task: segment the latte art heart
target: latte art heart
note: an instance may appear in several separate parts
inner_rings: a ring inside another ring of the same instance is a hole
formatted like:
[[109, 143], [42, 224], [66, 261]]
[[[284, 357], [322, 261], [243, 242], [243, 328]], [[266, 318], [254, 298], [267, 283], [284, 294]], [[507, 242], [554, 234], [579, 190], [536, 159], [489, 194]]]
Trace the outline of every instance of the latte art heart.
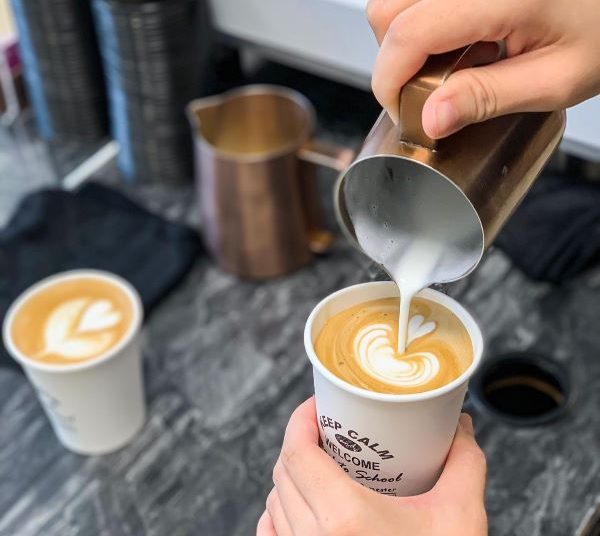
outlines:
[[436, 326], [435, 322], [431, 321], [426, 322], [424, 316], [420, 315], [415, 315], [409, 320], [408, 329], [408, 336], [407, 345], [409, 345], [415, 340], [429, 334], [435, 330]]
[[407, 394], [423, 392], [439, 388], [459, 377], [471, 364], [473, 357], [472, 343], [465, 327], [453, 313], [439, 304], [422, 298], [414, 298], [410, 305], [406, 352], [398, 353], [398, 338], [399, 298], [386, 298], [363, 303], [340, 312], [329, 319], [313, 344], [317, 355], [326, 368], [341, 379], [355, 386], [375, 392], [394, 394]]
[[54, 309], [45, 322], [44, 331], [45, 348], [40, 352], [39, 357], [45, 354], [57, 354], [67, 359], [84, 359], [103, 352], [114, 342], [115, 334], [112, 329], [121, 321], [121, 314], [115, 310], [110, 300], [92, 300], [84, 298], [78, 298], [64, 302]]
[[[367, 374], [383, 382], [400, 387], [415, 387], [424, 385], [432, 381], [440, 370], [440, 365], [437, 357], [432, 352], [419, 352], [411, 353], [410, 349], [405, 355], [398, 355], [393, 344], [393, 331], [390, 325], [384, 324], [371, 324], [361, 329], [355, 337], [355, 353], [362, 368]], [[431, 331], [436, 328], [433, 323]]]
[[54, 365], [70, 365], [103, 357], [122, 341], [130, 331], [134, 317], [134, 304], [129, 295], [117, 284], [103, 277], [85, 274], [79, 277], [72, 275], [54, 283], [44, 285], [25, 300], [15, 316], [11, 333], [16, 345], [22, 353], [31, 359]]

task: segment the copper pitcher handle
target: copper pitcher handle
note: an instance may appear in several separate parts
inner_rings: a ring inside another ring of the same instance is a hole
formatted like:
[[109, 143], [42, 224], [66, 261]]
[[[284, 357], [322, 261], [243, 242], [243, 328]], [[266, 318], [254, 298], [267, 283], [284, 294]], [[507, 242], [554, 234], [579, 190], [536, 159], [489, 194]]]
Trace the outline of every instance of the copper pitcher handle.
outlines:
[[451, 74], [459, 70], [495, 62], [503, 57], [505, 48], [501, 42], [480, 42], [449, 52], [430, 56], [419, 72], [403, 86], [399, 98], [399, 124], [401, 141], [434, 150], [439, 142], [427, 136], [423, 129], [422, 122], [422, 112], [425, 102], [432, 92], [443, 84]]
[[354, 160], [355, 152], [349, 148], [330, 143], [312, 139], [305, 143], [298, 152], [298, 157], [301, 163], [300, 188], [303, 208], [306, 220], [309, 249], [316, 254], [322, 254], [330, 248], [334, 240], [334, 236], [332, 232], [325, 228], [323, 214], [316, 176], [317, 165], [329, 168], [340, 173], [346, 170]]

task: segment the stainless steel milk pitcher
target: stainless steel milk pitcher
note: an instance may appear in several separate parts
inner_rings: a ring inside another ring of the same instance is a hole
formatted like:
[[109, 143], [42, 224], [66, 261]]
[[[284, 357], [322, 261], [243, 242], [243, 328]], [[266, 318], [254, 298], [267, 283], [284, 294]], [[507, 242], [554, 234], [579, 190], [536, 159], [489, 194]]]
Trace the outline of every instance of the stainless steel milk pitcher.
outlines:
[[[525, 195], [558, 145], [565, 127], [565, 111], [541, 113], [516, 113], [469, 126], [443, 140], [432, 140], [423, 131], [421, 117], [423, 106], [428, 96], [455, 71], [481, 63], [482, 51], [491, 44], [481, 43], [448, 53], [430, 57], [420, 72], [405, 85], [400, 95], [399, 124], [395, 125], [385, 111], [381, 114], [365, 141], [360, 153], [338, 182], [335, 193], [339, 219], [350, 237], [357, 238], [348, 204], [351, 199], [364, 205], [366, 211], [382, 200], [387, 204], [387, 215], [397, 219], [400, 232], [440, 237], [455, 249], [456, 255], [444, 255], [438, 267], [435, 282], [446, 282], [458, 279], [471, 271], [479, 262], [484, 250], [493, 240]], [[392, 184], [398, 189], [385, 190]]]

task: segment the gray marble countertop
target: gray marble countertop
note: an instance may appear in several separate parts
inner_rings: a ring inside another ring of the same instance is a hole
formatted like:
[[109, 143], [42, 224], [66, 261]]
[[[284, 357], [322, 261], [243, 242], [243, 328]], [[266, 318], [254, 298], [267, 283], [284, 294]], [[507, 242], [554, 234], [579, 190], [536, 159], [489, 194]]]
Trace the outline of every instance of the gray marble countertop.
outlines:
[[[271, 484], [271, 472], [290, 412], [312, 392], [312, 377], [302, 342], [303, 325], [314, 304], [331, 292], [378, 275], [367, 260], [340, 239], [331, 253], [290, 276], [262, 283], [243, 282], [220, 271], [209, 257], [202, 256], [179, 286], [155, 310], [144, 326], [144, 360], [149, 412], [145, 428], [127, 448], [104, 457], [82, 457], [64, 450], [56, 439], [30, 385], [20, 373], [0, 368], [0, 536], [243, 536], [253, 534]], [[476, 434], [488, 457], [487, 506], [491, 536], [573, 536], [588, 510], [600, 501], [600, 267], [560, 287], [529, 281], [500, 252], [491, 251], [473, 275], [449, 289], [479, 320], [487, 342], [487, 356], [518, 350], [534, 351], [554, 357], [569, 369], [576, 396], [567, 414], [555, 423], [534, 427], [514, 427], [475, 409]], [[173, 219], [194, 223], [196, 216], [190, 184], [176, 185], [143, 185], [128, 192], [151, 209]], [[113, 169], [102, 175], [110, 179]]]

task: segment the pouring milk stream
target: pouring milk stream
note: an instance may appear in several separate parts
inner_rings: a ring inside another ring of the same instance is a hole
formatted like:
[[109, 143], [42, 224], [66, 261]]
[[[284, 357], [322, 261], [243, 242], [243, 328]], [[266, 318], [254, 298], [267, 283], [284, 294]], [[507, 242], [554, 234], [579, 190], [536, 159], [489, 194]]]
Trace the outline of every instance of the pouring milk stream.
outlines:
[[[398, 334], [398, 354], [404, 354], [407, 346], [410, 304], [415, 294], [434, 283], [447, 281], [467, 274], [472, 264], [472, 233], [473, 225], [471, 215], [464, 212], [464, 200], [456, 195], [456, 188], [448, 182], [445, 188], [436, 187], [435, 192], [428, 188], [428, 182], [420, 180], [410, 173], [400, 172], [392, 166], [381, 164], [376, 172], [369, 176], [357, 177], [345, 183], [345, 194], [346, 206], [352, 220], [357, 240], [362, 248], [372, 259], [383, 267], [399, 287], [401, 299], [400, 304]], [[430, 196], [436, 196], [438, 208], [434, 213], [426, 209]], [[405, 200], [401, 205], [398, 200]]]
[[513, 114], [469, 126], [441, 141], [429, 138], [422, 128], [422, 110], [428, 96], [458, 70], [496, 61], [502, 57], [502, 47], [490, 47], [488, 43], [476, 43], [447, 53], [430, 56], [421, 69], [402, 89], [399, 98], [399, 121], [396, 125], [385, 112], [380, 115], [367, 137], [355, 161], [339, 179], [335, 194], [338, 219], [350, 238], [356, 239], [364, 252], [383, 267], [399, 286], [401, 298], [398, 344], [400, 355], [405, 349], [410, 301], [416, 292], [432, 284], [454, 281], [465, 276], [477, 266], [484, 252], [523, 198], [558, 145], [565, 127], [565, 111]]

